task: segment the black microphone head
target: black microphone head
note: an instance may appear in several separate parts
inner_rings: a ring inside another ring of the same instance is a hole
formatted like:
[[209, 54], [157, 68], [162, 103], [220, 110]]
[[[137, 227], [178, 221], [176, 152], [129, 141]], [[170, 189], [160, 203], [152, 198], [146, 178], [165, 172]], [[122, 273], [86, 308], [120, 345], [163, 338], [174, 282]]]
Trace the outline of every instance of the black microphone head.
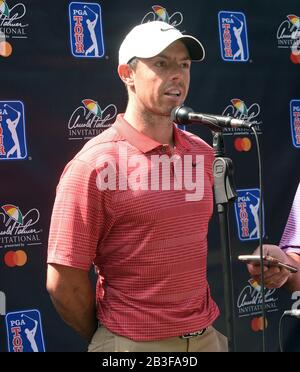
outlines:
[[171, 114], [171, 120], [176, 123], [179, 124], [188, 124], [189, 122], [189, 113], [194, 112], [193, 109], [183, 105], [173, 108]]

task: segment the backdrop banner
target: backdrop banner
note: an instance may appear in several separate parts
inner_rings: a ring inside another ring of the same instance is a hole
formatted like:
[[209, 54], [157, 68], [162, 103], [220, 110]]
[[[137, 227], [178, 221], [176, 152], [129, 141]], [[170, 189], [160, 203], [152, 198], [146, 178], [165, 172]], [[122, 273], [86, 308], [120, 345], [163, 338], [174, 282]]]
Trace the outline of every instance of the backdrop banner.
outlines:
[[[205, 62], [192, 64], [190, 92], [185, 104], [198, 112], [228, 115], [241, 119], [248, 119], [255, 123], [262, 149], [264, 192], [263, 205], [264, 243], [276, 244], [280, 242], [299, 181], [300, 141], [300, 0], [259, 0], [161, 1], [157, 3], [149, 0], [125, 2], [120, 0], [100, 1], [0, 0], [0, 269], [0, 352], [87, 351], [87, 344], [59, 318], [46, 290], [46, 268], [47, 244], [51, 214], [57, 185], [64, 166], [88, 141], [110, 127], [118, 113], [124, 112], [127, 104], [127, 93], [117, 73], [119, 45], [126, 34], [135, 25], [155, 20], [162, 20], [200, 39], [206, 50]], [[257, 150], [254, 136], [241, 129], [225, 129], [224, 134], [226, 155], [233, 160], [238, 198], [230, 208], [230, 236], [231, 242], [237, 351], [262, 351], [262, 297], [259, 284], [251, 279], [244, 263], [238, 262], [238, 255], [251, 254], [258, 245], [258, 205], [260, 197]], [[279, 351], [279, 320], [284, 311], [300, 307], [300, 292], [289, 293], [284, 289], [266, 291], [266, 351]], [[209, 255], [208, 276], [213, 296], [222, 311], [215, 327], [226, 334], [222, 264], [218, 219], [215, 211], [209, 230]], [[284, 351], [300, 351], [300, 320], [284, 317], [282, 337]], [[212, 145], [212, 134], [209, 129], [199, 125], [185, 127]]]

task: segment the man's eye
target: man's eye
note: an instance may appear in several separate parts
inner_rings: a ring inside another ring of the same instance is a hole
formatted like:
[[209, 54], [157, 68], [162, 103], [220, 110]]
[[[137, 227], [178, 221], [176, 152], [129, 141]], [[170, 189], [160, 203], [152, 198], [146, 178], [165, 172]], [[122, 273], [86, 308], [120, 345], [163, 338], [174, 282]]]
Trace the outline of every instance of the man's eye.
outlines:
[[164, 67], [166, 65], [165, 61], [158, 61], [156, 64], [157, 67]]
[[189, 66], [189, 63], [183, 63], [181, 64], [182, 68], [186, 69], [189, 68], [190, 64]]

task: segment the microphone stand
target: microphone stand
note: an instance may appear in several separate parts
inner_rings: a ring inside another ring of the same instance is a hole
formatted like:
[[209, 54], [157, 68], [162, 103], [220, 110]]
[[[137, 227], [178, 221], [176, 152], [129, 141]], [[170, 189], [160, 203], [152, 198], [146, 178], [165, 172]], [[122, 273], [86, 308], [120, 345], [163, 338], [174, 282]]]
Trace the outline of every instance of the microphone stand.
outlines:
[[223, 260], [224, 293], [225, 303], [225, 311], [228, 345], [229, 352], [235, 352], [236, 350], [234, 326], [234, 301], [231, 258], [228, 213], [229, 209], [228, 207], [230, 202], [231, 203], [236, 199], [237, 195], [235, 191], [233, 177], [234, 170], [232, 159], [225, 157], [223, 133], [221, 132], [213, 132], [213, 146], [215, 154], [215, 159], [213, 165], [214, 184], [215, 202], [217, 206], [217, 210], [219, 215], [220, 237]]

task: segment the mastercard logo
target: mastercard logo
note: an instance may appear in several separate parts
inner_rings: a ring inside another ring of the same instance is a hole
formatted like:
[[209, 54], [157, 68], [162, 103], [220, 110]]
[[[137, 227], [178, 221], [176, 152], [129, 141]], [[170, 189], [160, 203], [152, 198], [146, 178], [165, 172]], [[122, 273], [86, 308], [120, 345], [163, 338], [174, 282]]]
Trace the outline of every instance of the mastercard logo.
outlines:
[[300, 53], [291, 53], [290, 57], [291, 61], [295, 64], [300, 64]]
[[0, 56], [4, 57], [8, 57], [12, 54], [12, 50], [13, 50], [11, 45], [10, 43], [6, 41], [2, 41], [1, 43], [0, 41]]
[[[252, 319], [251, 324], [251, 329], [255, 332], [263, 331], [264, 327], [264, 324], [263, 317], [258, 317], [260, 318], [256, 318]], [[265, 328], [269, 327], [268, 326], [268, 323], [266, 318], [265, 320]]]
[[239, 137], [234, 140], [234, 146], [237, 151], [242, 152], [248, 152], [250, 151], [252, 147], [252, 143], [250, 139], [248, 137], [242, 138]]
[[10, 251], [5, 254], [4, 259], [5, 264], [9, 267], [14, 267], [18, 266], [19, 267], [24, 266], [27, 262], [27, 256], [25, 252], [21, 250], [17, 250], [19, 251]]

